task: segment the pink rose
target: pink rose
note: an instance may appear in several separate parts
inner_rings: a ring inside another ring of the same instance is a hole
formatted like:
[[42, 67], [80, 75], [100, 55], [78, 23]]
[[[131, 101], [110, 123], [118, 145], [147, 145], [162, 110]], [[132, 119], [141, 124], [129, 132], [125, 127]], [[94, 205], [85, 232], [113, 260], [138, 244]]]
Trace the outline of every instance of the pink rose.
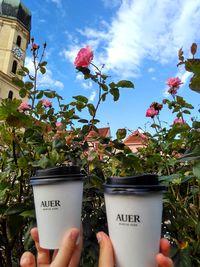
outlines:
[[32, 50], [35, 50], [39, 48], [39, 46], [35, 43], [33, 43], [32, 46]]
[[76, 68], [83, 67], [87, 68], [91, 62], [93, 58], [93, 53], [92, 49], [88, 46], [84, 48], [81, 48], [77, 55], [75, 59], [74, 64]]
[[166, 83], [171, 89], [171, 87], [175, 88], [179, 88], [179, 87], [182, 83], [180, 79], [181, 78], [176, 77], [174, 78], [169, 78]]
[[62, 127], [62, 123], [60, 122], [56, 122], [56, 126], [57, 128], [61, 128]]
[[146, 113], [146, 117], [150, 117], [153, 118], [156, 114], [157, 116], [159, 112], [157, 109], [156, 111], [154, 107], [151, 107], [147, 109]]
[[174, 124], [185, 124], [186, 123], [185, 120], [184, 120], [181, 118], [177, 118], [174, 120]]
[[52, 106], [52, 102], [50, 100], [46, 99], [43, 100], [43, 104], [46, 108], [47, 107], [51, 108]]
[[24, 102], [22, 102], [18, 108], [19, 111], [26, 111], [30, 109], [30, 105]]

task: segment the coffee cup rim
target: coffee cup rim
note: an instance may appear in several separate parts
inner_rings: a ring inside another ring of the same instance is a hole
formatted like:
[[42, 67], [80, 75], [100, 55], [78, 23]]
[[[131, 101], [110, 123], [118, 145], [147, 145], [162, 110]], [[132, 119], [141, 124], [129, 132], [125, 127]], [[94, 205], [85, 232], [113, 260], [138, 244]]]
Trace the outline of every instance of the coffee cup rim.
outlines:
[[158, 176], [159, 175], [155, 174], [143, 173], [143, 174], [131, 176], [122, 177], [118, 177], [114, 176], [108, 177], [106, 183], [103, 184], [105, 194], [106, 193], [115, 194], [123, 194], [142, 193], [157, 192], [161, 191], [162, 192], [166, 191], [166, 186], [159, 183]]
[[83, 174], [81, 171], [79, 166], [74, 166], [76, 165], [70, 166], [66, 166], [62, 165], [64, 166], [57, 166], [49, 168], [44, 169], [40, 169], [36, 170], [36, 174], [30, 178], [30, 183], [31, 185], [50, 184], [65, 181], [65, 182], [72, 181], [82, 181], [86, 176], [86, 174]]

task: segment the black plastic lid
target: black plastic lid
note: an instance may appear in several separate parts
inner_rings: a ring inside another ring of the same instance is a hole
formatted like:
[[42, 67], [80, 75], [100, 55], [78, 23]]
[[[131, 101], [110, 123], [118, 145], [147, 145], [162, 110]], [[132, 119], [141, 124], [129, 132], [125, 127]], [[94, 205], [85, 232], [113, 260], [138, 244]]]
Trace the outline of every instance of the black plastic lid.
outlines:
[[37, 170], [35, 176], [31, 177], [30, 180], [30, 184], [33, 185], [47, 184], [60, 182], [63, 181], [72, 181], [83, 180], [83, 179], [86, 175], [82, 173], [79, 166], [58, 166], [53, 168], [41, 169]]
[[158, 191], [162, 191], [161, 192], [166, 190], [166, 186], [159, 184], [158, 175], [154, 174], [141, 174], [141, 175], [125, 177], [109, 177], [104, 185], [104, 191], [105, 193], [116, 194], [124, 194], [145, 193]]

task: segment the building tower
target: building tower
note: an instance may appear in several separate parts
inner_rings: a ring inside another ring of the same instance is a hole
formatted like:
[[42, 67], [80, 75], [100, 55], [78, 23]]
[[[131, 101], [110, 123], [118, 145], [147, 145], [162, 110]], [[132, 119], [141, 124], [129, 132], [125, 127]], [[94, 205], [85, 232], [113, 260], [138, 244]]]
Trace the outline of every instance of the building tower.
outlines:
[[19, 88], [12, 83], [12, 78], [16, 76], [18, 70], [24, 65], [26, 49], [30, 40], [31, 18], [31, 14], [29, 10], [24, 6], [20, 0], [0, 0], [0, 100], [6, 98], [19, 98]]

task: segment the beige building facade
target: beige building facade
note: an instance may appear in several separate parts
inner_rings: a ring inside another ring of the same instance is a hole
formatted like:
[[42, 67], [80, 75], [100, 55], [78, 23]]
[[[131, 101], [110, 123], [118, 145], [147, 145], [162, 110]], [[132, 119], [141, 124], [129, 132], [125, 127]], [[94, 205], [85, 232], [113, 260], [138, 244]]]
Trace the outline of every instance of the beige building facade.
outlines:
[[26, 50], [30, 40], [31, 18], [31, 14], [28, 9], [24, 6], [20, 0], [0, 0], [0, 99], [10, 98], [11, 99], [15, 98], [19, 98], [19, 88], [13, 84], [12, 79], [17, 75], [17, 71], [24, 65], [26, 53]]

